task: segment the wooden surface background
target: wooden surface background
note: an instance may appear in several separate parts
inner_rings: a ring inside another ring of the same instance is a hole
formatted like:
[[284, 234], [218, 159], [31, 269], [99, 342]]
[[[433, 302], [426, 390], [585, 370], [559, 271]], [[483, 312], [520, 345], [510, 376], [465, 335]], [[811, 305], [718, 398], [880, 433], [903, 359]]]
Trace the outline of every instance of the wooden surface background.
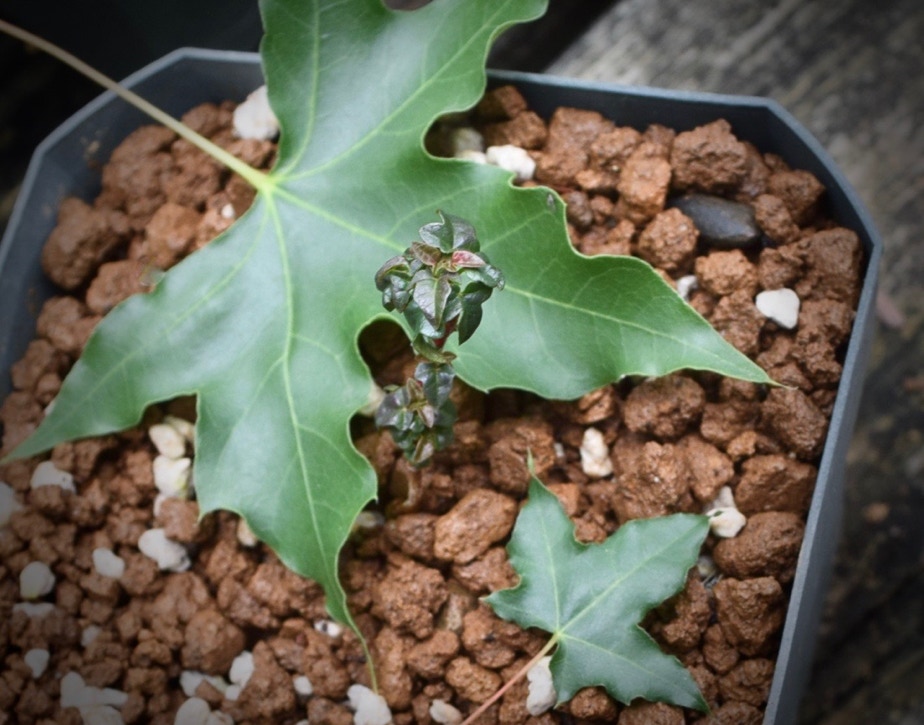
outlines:
[[670, 88], [769, 96], [780, 102], [826, 146], [870, 210], [885, 243], [881, 280], [881, 326], [876, 340], [849, 466], [844, 529], [813, 672], [804, 704], [802, 722], [817, 725], [846, 725], [852, 723], [924, 724], [924, 363], [924, 142], [924, 3], [919, 0], [763, 0], [620, 0], [548, 67], [549, 72], [573, 77]]
[[[924, 272], [924, 0], [553, 0], [545, 21], [514, 30], [501, 40], [491, 62], [496, 66], [551, 72], [566, 76], [663, 87], [770, 96], [783, 104], [827, 147], [867, 205], [886, 243], [881, 280], [883, 325], [876, 340], [849, 467], [844, 531], [802, 720], [805, 725], [848, 725], [854, 723], [924, 724], [924, 333], [924, 302], [920, 291]], [[32, 148], [60, 122], [99, 91], [56, 63], [0, 38], [0, 229], [8, 214]], [[16, 20], [15, 9], [27, 10], [60, 4], [66, 0], [43, 0], [35, 5], [19, 0], [0, 6], [0, 15]], [[255, 50], [259, 29], [241, 28], [235, 38], [235, 47]], [[137, 59], [113, 58], [112, 73], [147, 62], [139, 45]], [[224, 46], [207, 26], [187, 44]], [[104, 43], [85, 33], [72, 33], [73, 44]], [[388, 0], [395, 5], [419, 0]]]

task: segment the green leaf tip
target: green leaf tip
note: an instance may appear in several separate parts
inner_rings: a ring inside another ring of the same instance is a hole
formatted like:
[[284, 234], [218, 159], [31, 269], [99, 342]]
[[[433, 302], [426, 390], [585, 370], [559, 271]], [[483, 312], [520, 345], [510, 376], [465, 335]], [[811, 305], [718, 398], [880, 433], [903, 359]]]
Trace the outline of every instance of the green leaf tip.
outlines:
[[707, 711], [707, 704], [688, 671], [674, 657], [664, 654], [639, 624], [648, 611], [682, 590], [708, 531], [708, 519], [702, 515], [682, 514], [627, 522], [601, 544], [582, 544], [575, 539], [573, 526], [556, 496], [535, 477], [531, 479], [528, 500], [519, 513], [508, 547], [509, 560], [521, 579], [512, 589], [497, 591], [484, 599], [497, 615], [525, 627], [537, 627], [550, 633], [557, 645], [550, 664], [559, 704], [570, 699], [583, 687], [601, 685], [616, 699], [627, 704], [637, 697]]

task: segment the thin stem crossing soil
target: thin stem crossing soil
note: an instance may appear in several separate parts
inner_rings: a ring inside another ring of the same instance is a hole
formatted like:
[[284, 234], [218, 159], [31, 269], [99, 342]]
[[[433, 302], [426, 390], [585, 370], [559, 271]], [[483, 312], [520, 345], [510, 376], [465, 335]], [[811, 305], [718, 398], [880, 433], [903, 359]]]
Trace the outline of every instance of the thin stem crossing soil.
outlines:
[[500, 688], [487, 700], [483, 703], [470, 715], [460, 725], [471, 725], [482, 714], [497, 701], [515, 684], [524, 677], [533, 666], [554, 648], [559, 639], [558, 635], [553, 635], [540, 651], [519, 670]]
[[37, 48], [51, 55], [104, 88], [111, 91], [158, 122], [169, 128], [201, 150], [239, 175], [258, 190], [268, 189], [271, 185], [266, 174], [253, 168], [214, 143], [136, 94], [58, 46], [21, 28], [0, 19], [0, 31]]

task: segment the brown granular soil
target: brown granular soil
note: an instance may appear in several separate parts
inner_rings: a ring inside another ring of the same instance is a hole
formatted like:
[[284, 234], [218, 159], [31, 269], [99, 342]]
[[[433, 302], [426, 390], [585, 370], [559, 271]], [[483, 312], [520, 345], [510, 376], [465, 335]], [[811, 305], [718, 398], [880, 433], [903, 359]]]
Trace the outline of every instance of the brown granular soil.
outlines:
[[[691, 372], [606, 386], [570, 403], [550, 402], [510, 390], [484, 396], [459, 384], [455, 394], [461, 414], [456, 443], [420, 472], [407, 466], [388, 437], [357, 422], [356, 445], [372, 462], [381, 482], [380, 519], [362, 527], [344, 554], [342, 576], [356, 620], [371, 644], [383, 693], [398, 723], [430, 723], [429, 705], [439, 698], [468, 713], [540, 649], [545, 637], [496, 618], [478, 597], [516, 582], [503, 548], [528, 485], [525, 453], [531, 450], [538, 474], [560, 498], [582, 541], [601, 541], [627, 519], [682, 511], [702, 512], [722, 486], [730, 486], [749, 522], [734, 539], [708, 539], [704, 552], [716, 571], [692, 570], [684, 592], [650, 613], [644, 624], [657, 641], [689, 669], [713, 710], [709, 717], [661, 704], [618, 705], [598, 688], [587, 688], [556, 713], [528, 716], [525, 682], [511, 689], [479, 722], [759, 723], [768, 693], [786, 604], [860, 284], [861, 248], [856, 235], [821, 216], [823, 188], [813, 176], [738, 140], [724, 120], [681, 134], [656, 125], [642, 131], [620, 127], [594, 112], [560, 108], [546, 124], [510, 88], [493, 91], [474, 117], [491, 143], [517, 143], [532, 151], [539, 183], [551, 184], [566, 199], [571, 240], [582, 253], [634, 253], [657, 265], [669, 281], [695, 272], [700, 282], [690, 301], [725, 337], [788, 387], [772, 389]], [[50, 459], [75, 477], [76, 493], [56, 487], [29, 488], [36, 459], [0, 467], [0, 477], [14, 488], [22, 507], [0, 531], [0, 723], [81, 723], [79, 710], [60, 706], [61, 677], [76, 671], [88, 685], [128, 693], [120, 712], [125, 723], [172, 724], [185, 696], [179, 682], [184, 670], [227, 678], [233, 659], [245, 650], [252, 652], [255, 672], [234, 701], [207, 681], [195, 693], [238, 723], [350, 723], [353, 716], [343, 703], [349, 684], [369, 680], [356, 636], [329, 625], [319, 587], [288, 571], [264, 545], [242, 543], [236, 516], [222, 512], [199, 519], [195, 501], [169, 500], [154, 515], [153, 448], [145, 429], [168, 413], [191, 419], [191, 401], [181, 400], [151, 409], [141, 429], [56, 447]], [[117, 148], [102, 175], [103, 191], [93, 203], [67, 199], [42, 257], [46, 272], [63, 290], [41, 308], [36, 339], [12, 371], [14, 389], [0, 408], [6, 452], [33, 430], [99, 318], [128, 295], [150, 289], [153, 269], [165, 269], [227, 228], [252, 200], [252, 190], [167, 129], [151, 126], [137, 130]], [[759, 244], [742, 250], [711, 249], [700, 243], [695, 225], [668, 201], [678, 190], [715, 194], [750, 205], [763, 234]], [[197, 106], [183, 120], [258, 168], [272, 165], [273, 144], [232, 138], [228, 104]], [[48, 614], [30, 617], [19, 608], [18, 574], [33, 560], [47, 563], [57, 578]], [[187, 572], [165, 572], [137, 549], [140, 534], [156, 525], [186, 546], [193, 564]], [[763, 317], [753, 303], [755, 292], [784, 286], [794, 289], [803, 301], [798, 326], [790, 332]], [[586, 429], [597, 428], [611, 452], [612, 474], [594, 478], [584, 472], [579, 451]], [[371, 350], [367, 357], [380, 384], [401, 383], [411, 361], [406, 353], [391, 357]], [[95, 573], [92, 551], [109, 547], [126, 562], [119, 580]], [[24, 657], [33, 648], [50, 652], [48, 669], [35, 679]], [[364, 336], [366, 346], [395, 335], [379, 328]], [[314, 694], [298, 695], [292, 681], [304, 674]]]

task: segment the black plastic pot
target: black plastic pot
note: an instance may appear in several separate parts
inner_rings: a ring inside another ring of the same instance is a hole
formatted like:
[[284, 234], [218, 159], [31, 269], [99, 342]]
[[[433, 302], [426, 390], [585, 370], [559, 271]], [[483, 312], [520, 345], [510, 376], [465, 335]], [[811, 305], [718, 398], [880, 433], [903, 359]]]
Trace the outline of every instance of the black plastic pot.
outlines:
[[[842, 519], [844, 465], [859, 400], [874, 319], [872, 313], [881, 243], [869, 217], [847, 182], [817, 141], [775, 102], [764, 99], [666, 91], [577, 82], [536, 75], [505, 72], [492, 74], [491, 83], [516, 83], [536, 112], [548, 116], [560, 105], [597, 110], [622, 125], [640, 128], [656, 122], [682, 131], [723, 117], [729, 121], [738, 137], [752, 142], [763, 151], [779, 154], [793, 167], [809, 170], [826, 186], [830, 216], [859, 234], [867, 254], [864, 285], [818, 476], [782, 638], [764, 723], [782, 725], [796, 722], [799, 703], [807, 679], [828, 576]], [[0, 400], [10, 391], [9, 368], [22, 355], [34, 334], [35, 320], [43, 301], [55, 291], [43, 277], [39, 262], [42, 245], [55, 224], [57, 206], [67, 194], [90, 200], [99, 192], [98, 165], [122, 138], [148, 119], [107, 92], [60, 127], [36, 151], [0, 250]], [[255, 54], [180, 49], [130, 77], [124, 83], [171, 114], [178, 114], [203, 101], [241, 100], [262, 82], [259, 60]]]

